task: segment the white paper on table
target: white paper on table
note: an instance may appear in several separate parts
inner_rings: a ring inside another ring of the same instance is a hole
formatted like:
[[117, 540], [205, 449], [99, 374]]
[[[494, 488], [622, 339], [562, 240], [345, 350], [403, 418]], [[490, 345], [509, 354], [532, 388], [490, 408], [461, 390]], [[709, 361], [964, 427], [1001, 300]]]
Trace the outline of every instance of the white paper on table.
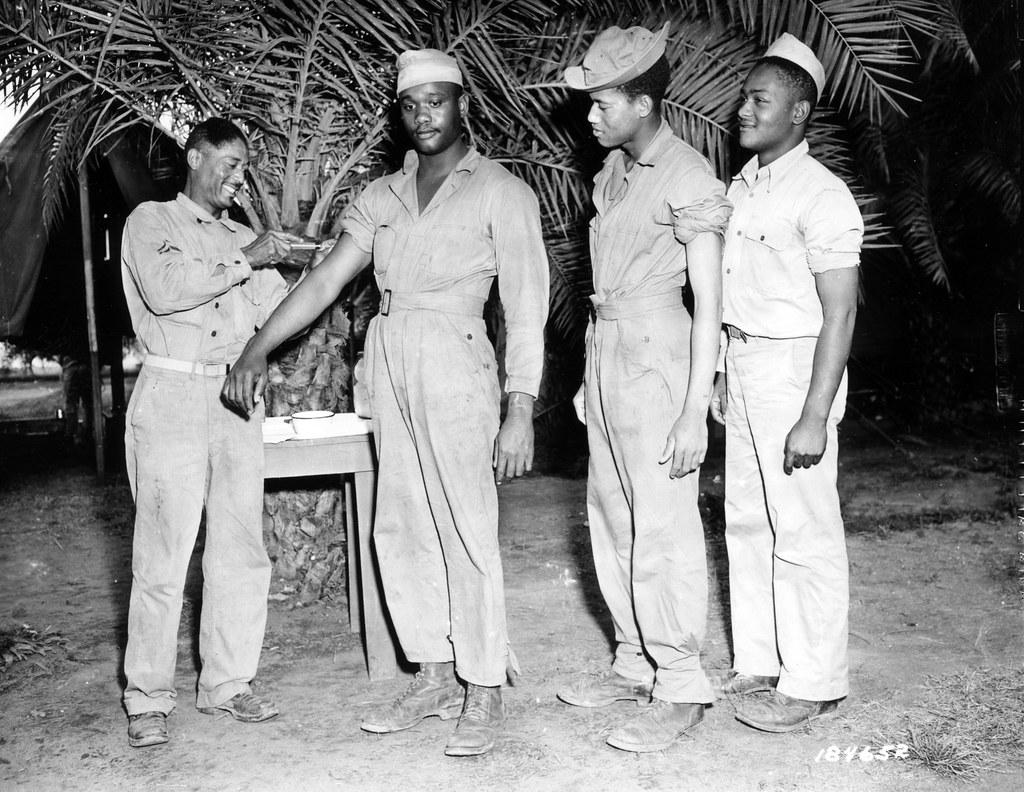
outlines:
[[293, 439], [311, 439], [331, 437], [366, 435], [372, 433], [371, 421], [360, 417], [354, 413], [337, 413], [327, 418], [306, 421], [306, 431], [300, 436], [296, 434], [292, 426], [292, 419], [286, 416], [266, 418], [262, 426], [264, 443], [278, 443]]

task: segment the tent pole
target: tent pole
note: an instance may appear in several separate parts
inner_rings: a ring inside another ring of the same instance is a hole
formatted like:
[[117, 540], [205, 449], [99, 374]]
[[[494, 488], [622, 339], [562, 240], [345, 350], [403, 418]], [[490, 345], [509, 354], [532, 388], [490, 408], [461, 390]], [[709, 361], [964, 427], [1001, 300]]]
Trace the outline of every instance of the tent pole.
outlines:
[[102, 380], [99, 357], [94, 288], [91, 213], [87, 164], [84, 162], [79, 165], [78, 174], [85, 292], [92, 389], [93, 431], [97, 477], [102, 482], [105, 477], [104, 428], [102, 389]]

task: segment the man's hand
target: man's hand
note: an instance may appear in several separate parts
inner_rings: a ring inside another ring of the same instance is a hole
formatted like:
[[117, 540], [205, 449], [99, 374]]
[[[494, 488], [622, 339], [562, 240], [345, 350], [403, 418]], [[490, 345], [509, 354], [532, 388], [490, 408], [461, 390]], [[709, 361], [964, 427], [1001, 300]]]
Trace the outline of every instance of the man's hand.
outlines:
[[572, 402], [576, 416], [580, 422], [586, 425], [585, 392], [585, 384], [581, 384], [577, 392], [573, 397]]
[[825, 422], [801, 417], [788, 434], [785, 442], [784, 459], [784, 471], [786, 475], [790, 475], [794, 468], [810, 468], [821, 460], [825, 450], [827, 441], [826, 426]]
[[708, 444], [708, 433], [705, 414], [683, 411], [669, 432], [659, 464], [672, 463], [669, 472], [670, 478], [680, 478], [696, 470], [704, 461]]
[[726, 424], [725, 417], [728, 405], [727, 384], [727, 376], [725, 372], [719, 372], [716, 377], [714, 384], [710, 406], [710, 412], [713, 419], [718, 423], [722, 425]]
[[221, 399], [226, 405], [244, 415], [251, 416], [259, 400], [262, 396], [268, 380], [266, 356], [251, 352], [248, 346], [238, 360], [231, 368], [222, 388]]
[[521, 392], [514, 392], [509, 395], [507, 414], [495, 441], [492, 461], [495, 471], [495, 481], [500, 484], [502, 480], [518, 477], [532, 470], [534, 449], [533, 408], [534, 398]]
[[271, 266], [276, 262], [286, 259], [291, 254], [291, 244], [301, 242], [301, 237], [286, 232], [276, 231], [266, 231], [250, 244], [241, 249], [251, 268], [256, 269], [265, 268]]

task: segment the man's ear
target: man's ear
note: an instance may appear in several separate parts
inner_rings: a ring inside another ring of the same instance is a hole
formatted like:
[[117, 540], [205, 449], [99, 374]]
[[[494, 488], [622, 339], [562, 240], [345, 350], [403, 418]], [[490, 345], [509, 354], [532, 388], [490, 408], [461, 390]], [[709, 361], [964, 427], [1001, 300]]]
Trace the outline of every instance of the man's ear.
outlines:
[[202, 152], [195, 148], [191, 148], [186, 153], [186, 162], [190, 170], [197, 170], [202, 158]]
[[645, 118], [652, 114], [654, 109], [654, 103], [651, 97], [646, 94], [641, 94], [636, 100], [636, 106], [641, 118]]
[[458, 105], [461, 117], [466, 118], [468, 114], [469, 100], [467, 93], [463, 92], [460, 96], [458, 101]]
[[792, 118], [793, 124], [799, 126], [807, 123], [811, 113], [811, 106], [809, 101], [802, 99], [794, 103], [792, 114]]

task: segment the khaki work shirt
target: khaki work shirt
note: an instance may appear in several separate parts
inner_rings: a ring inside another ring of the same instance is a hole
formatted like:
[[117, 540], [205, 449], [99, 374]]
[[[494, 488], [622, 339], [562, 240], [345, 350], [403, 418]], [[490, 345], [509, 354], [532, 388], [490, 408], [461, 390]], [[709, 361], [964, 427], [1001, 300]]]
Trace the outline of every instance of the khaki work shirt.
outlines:
[[524, 182], [471, 148], [442, 185], [426, 207], [420, 211], [416, 190], [417, 154], [408, 151], [402, 169], [372, 182], [350, 206], [342, 226], [361, 250], [372, 253], [376, 280], [382, 294], [387, 288], [397, 293], [438, 293], [468, 296], [486, 300], [497, 276], [506, 325], [506, 390], [537, 396], [543, 365], [543, 330], [547, 317], [549, 284], [547, 258], [542, 239], [537, 198]]
[[723, 233], [730, 211], [723, 184], [715, 177], [708, 160], [676, 136], [664, 119], [655, 136], [630, 170], [626, 171], [623, 151], [619, 148], [610, 152], [595, 179], [593, 197], [596, 213], [590, 224], [590, 244], [596, 300], [605, 302], [624, 297], [660, 294], [685, 285], [687, 261], [684, 245], [701, 232]]
[[858, 266], [863, 235], [863, 219], [848, 186], [808, 154], [808, 145], [805, 141], [762, 169], [754, 156], [733, 180], [727, 195], [735, 206], [723, 249], [723, 322], [753, 336], [775, 338], [818, 337], [823, 323], [823, 312], [813, 275], [833, 269]]
[[126, 299], [137, 338], [146, 353], [193, 362], [233, 364], [246, 343], [288, 292], [286, 281], [272, 268], [253, 270], [240, 249], [257, 238], [252, 229], [228, 219], [226, 211], [220, 219], [213, 216], [180, 192], [174, 201], [141, 203], [130, 215], [125, 226], [122, 243], [122, 278]]

